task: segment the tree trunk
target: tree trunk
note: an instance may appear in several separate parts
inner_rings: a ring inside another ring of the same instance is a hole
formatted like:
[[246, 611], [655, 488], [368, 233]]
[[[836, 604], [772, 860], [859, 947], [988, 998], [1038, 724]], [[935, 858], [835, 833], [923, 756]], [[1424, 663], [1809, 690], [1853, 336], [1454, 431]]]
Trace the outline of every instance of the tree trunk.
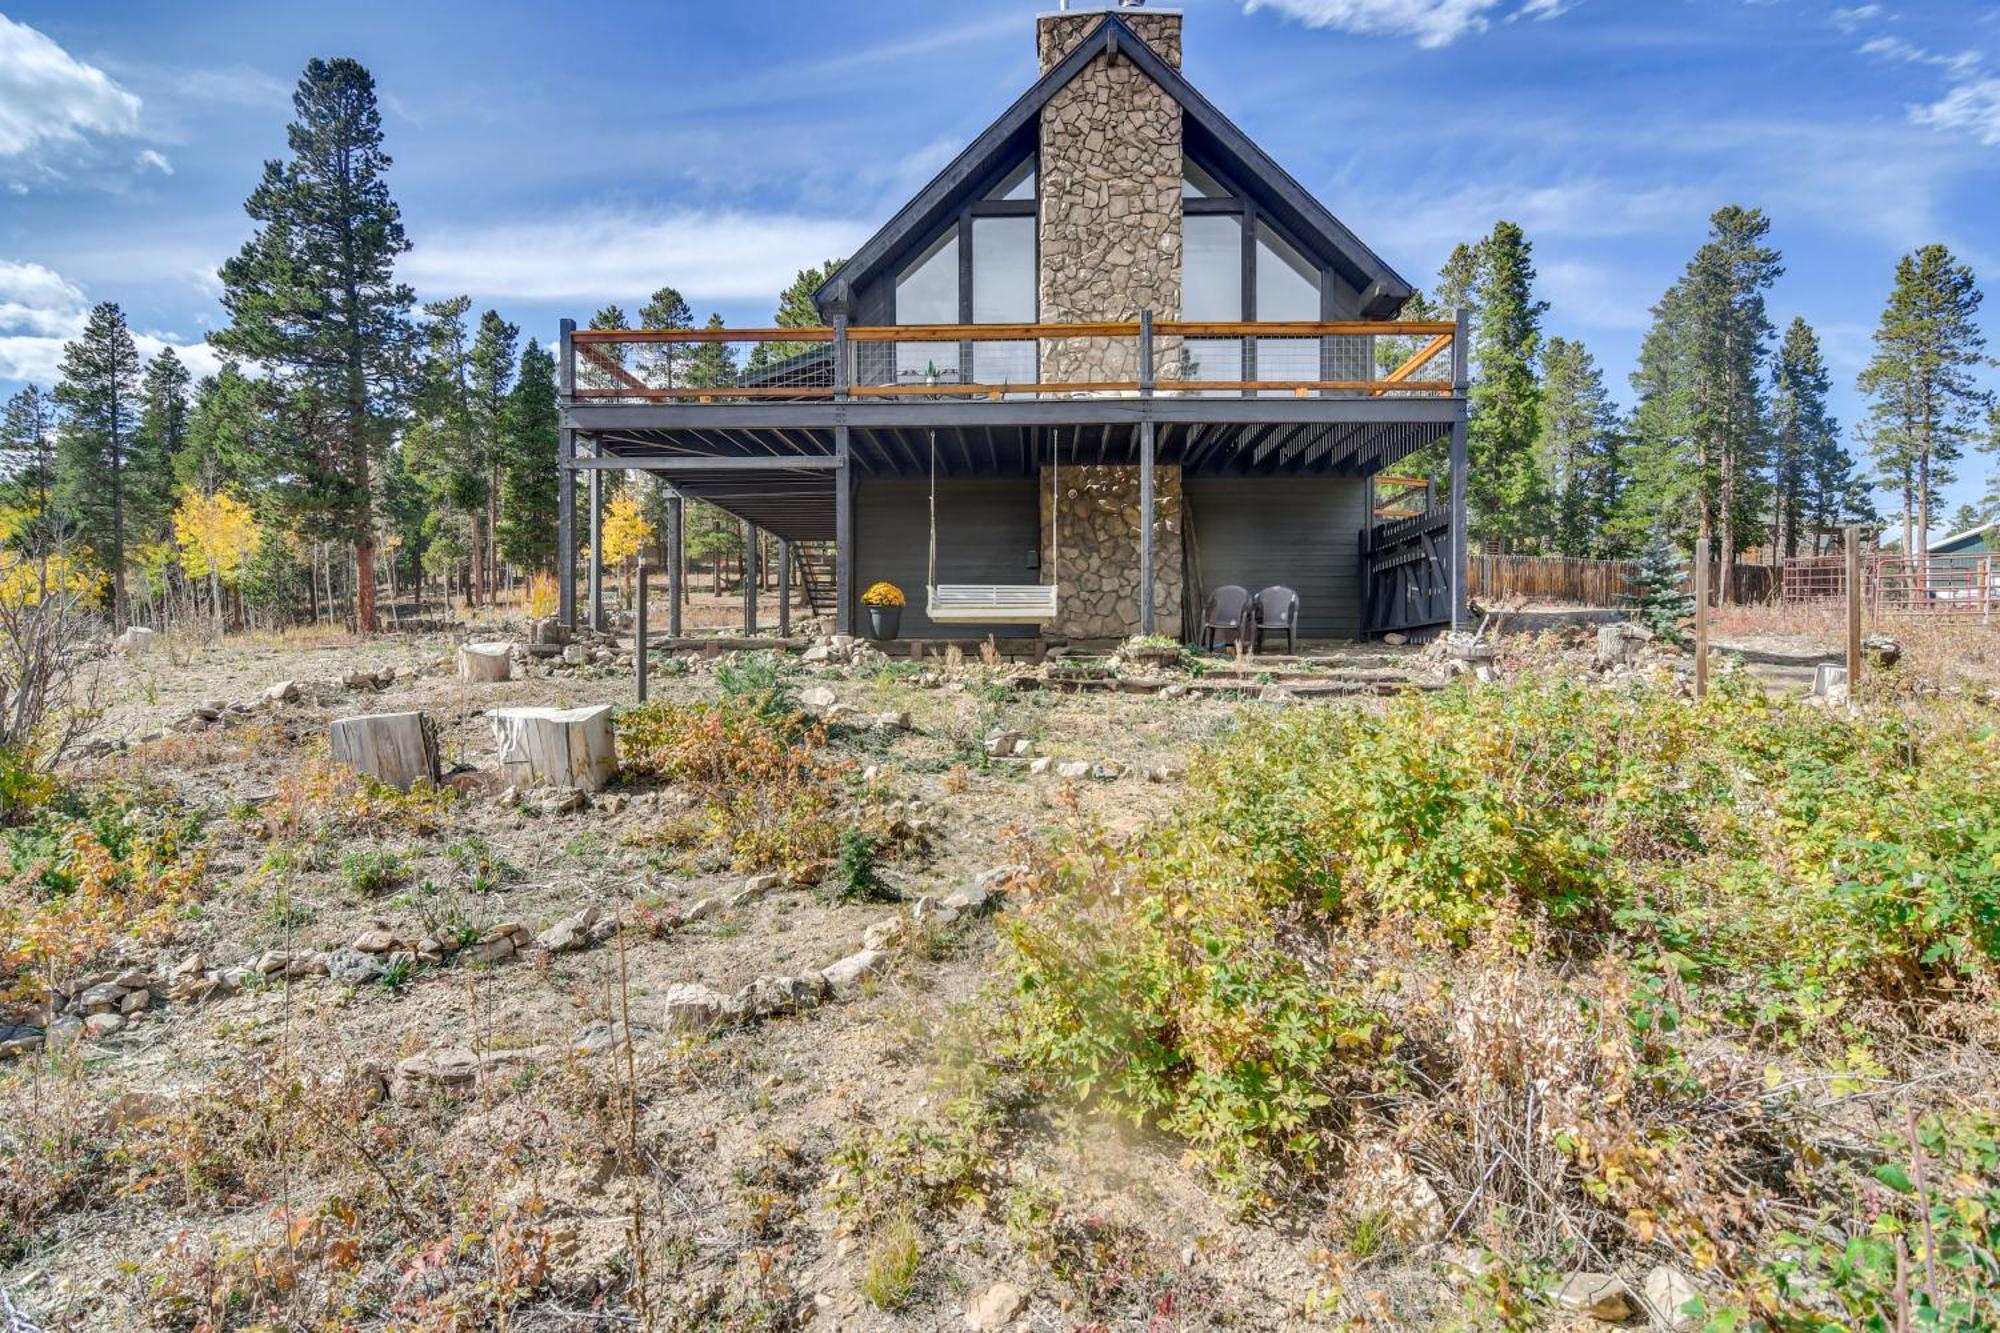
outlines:
[[616, 776], [617, 764], [609, 704], [567, 710], [551, 708], [501, 708], [490, 713], [503, 779], [516, 787], [543, 785], [571, 786], [595, 792]]
[[439, 782], [440, 770], [435, 724], [421, 711], [342, 718], [330, 724], [331, 758], [385, 784], [407, 791], [415, 781]]

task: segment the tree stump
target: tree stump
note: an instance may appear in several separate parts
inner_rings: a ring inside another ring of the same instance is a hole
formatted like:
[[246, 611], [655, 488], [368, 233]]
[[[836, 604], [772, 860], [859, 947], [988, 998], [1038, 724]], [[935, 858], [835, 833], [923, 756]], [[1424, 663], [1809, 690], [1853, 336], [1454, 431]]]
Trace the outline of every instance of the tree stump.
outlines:
[[521, 788], [539, 785], [569, 786], [592, 792], [606, 785], [618, 770], [609, 704], [567, 710], [543, 707], [499, 709], [490, 713], [504, 782]]
[[469, 682], [503, 682], [511, 679], [511, 644], [504, 642], [474, 642], [461, 645], [456, 654], [457, 673], [460, 679]]
[[422, 712], [405, 712], [360, 716], [333, 721], [330, 730], [330, 746], [333, 759], [352, 767], [355, 771], [405, 791], [419, 779], [435, 784], [440, 780], [440, 766], [435, 724]]
[[117, 650], [128, 655], [139, 655], [149, 651], [156, 636], [156, 631], [150, 628], [141, 626], [129, 626], [114, 641], [114, 645]]

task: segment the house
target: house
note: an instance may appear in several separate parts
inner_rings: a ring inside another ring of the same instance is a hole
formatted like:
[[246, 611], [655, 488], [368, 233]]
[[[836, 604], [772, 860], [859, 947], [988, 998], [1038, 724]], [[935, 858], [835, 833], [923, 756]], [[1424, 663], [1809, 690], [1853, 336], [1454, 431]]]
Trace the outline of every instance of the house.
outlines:
[[[1183, 15], [1129, 3], [1111, 9], [1063, 10], [1035, 20], [1040, 78], [872, 237], [816, 292], [821, 328], [582, 331], [566, 320], [561, 348], [562, 615], [576, 623], [577, 482], [611, 468], [654, 472], [677, 497], [701, 498], [778, 537], [788, 560], [831, 543], [830, 615], [842, 631], [860, 625], [858, 593], [880, 579], [907, 590], [904, 637], [1040, 636], [1051, 641], [1115, 640], [1138, 632], [1193, 636], [1203, 594], [1225, 584], [1290, 586], [1301, 594], [1304, 637], [1346, 639], [1455, 624], [1463, 612], [1466, 339], [1463, 321], [1399, 321], [1413, 288], [1181, 76]], [[1423, 448], [1449, 442], [1449, 498], [1404, 516], [1378, 517], [1371, 478]], [[590, 570], [592, 615], [602, 575]]]
[[1933, 556], [1950, 555], [2000, 554], [2000, 520], [1976, 526], [1948, 536], [1930, 545], [1926, 553]]

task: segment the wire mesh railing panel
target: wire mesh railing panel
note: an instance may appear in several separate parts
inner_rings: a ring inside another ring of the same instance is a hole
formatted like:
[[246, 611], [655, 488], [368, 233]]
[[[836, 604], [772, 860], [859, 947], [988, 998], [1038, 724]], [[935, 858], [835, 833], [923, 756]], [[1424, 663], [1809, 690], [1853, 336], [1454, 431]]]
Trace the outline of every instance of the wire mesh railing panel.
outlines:
[[761, 397], [784, 398], [826, 397], [835, 392], [832, 330], [689, 330], [580, 331], [573, 335], [575, 394], [580, 399], [616, 401], [719, 401]]

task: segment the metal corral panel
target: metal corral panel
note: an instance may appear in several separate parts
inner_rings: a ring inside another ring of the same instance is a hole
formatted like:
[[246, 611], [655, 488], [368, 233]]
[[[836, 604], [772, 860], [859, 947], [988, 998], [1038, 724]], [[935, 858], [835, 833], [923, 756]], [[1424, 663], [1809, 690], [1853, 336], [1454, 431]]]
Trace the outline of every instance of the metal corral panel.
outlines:
[[[1039, 583], [1039, 496], [1034, 478], [941, 481], [938, 486], [939, 580], [944, 583], [1013, 585]], [[854, 500], [856, 598], [873, 582], [888, 581], [903, 589], [908, 602], [901, 619], [902, 634], [909, 637], [1031, 637], [1040, 633], [1038, 626], [954, 624], [934, 627], [925, 614], [928, 546], [928, 487], [925, 482], [857, 479]]]
[[1209, 589], [1234, 583], [1255, 592], [1271, 584], [1290, 587], [1300, 595], [1302, 638], [1355, 638], [1360, 632], [1359, 536], [1367, 517], [1367, 486], [1362, 479], [1339, 477], [1291, 477], [1287, 478], [1189, 479], [1185, 483], [1196, 566], [1203, 597]]

